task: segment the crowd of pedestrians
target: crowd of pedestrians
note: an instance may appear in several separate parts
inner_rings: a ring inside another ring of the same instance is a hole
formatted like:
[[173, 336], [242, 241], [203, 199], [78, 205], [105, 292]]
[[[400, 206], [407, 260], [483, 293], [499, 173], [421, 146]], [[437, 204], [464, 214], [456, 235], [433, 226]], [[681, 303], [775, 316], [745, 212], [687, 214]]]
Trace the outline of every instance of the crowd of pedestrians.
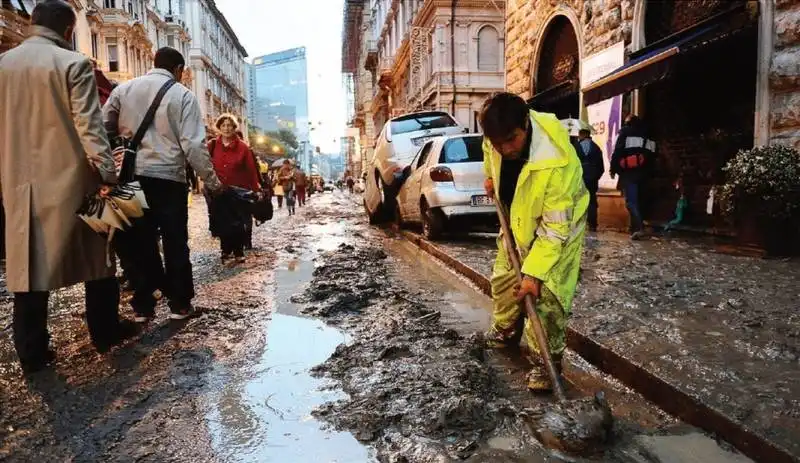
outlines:
[[[211, 232], [220, 239], [221, 260], [226, 265], [244, 262], [244, 251], [252, 246], [253, 217], [248, 205], [270, 201], [273, 187], [283, 189], [290, 215], [295, 214], [295, 190], [301, 205], [305, 203], [306, 178], [288, 160], [278, 173], [270, 174], [267, 166], [255, 157], [239, 131], [236, 117], [222, 114], [215, 123], [219, 135], [208, 140], [198, 101], [191, 91], [180, 84], [186, 63], [180, 51], [167, 47], [157, 50], [153, 69], [143, 76], [117, 86], [106, 78], [91, 59], [72, 50], [71, 40], [77, 17], [69, 3], [62, 0], [43, 0], [33, 10], [30, 37], [19, 46], [0, 56], [0, 96], [0, 183], [6, 222], [5, 234], [8, 247], [6, 259], [7, 287], [14, 295], [13, 330], [15, 348], [24, 371], [31, 372], [43, 368], [54, 359], [46, 324], [49, 291], [85, 282], [87, 323], [92, 344], [101, 353], [139, 332], [135, 322], [145, 323], [154, 318], [157, 301], [166, 297], [171, 319], [184, 320], [195, 313], [192, 303], [195, 293], [189, 246], [188, 217], [190, 191], [199, 192], [201, 186], [208, 201]], [[87, 196], [112, 194], [118, 182], [138, 181], [147, 203], [143, 216], [134, 220], [131, 227], [113, 236], [113, 247], [133, 291], [131, 303], [136, 318], [132, 321], [119, 317], [120, 289], [113, 260], [108, 260], [107, 237], [99, 235], [75, 214]], [[128, 179], [124, 166], [130, 159]]]

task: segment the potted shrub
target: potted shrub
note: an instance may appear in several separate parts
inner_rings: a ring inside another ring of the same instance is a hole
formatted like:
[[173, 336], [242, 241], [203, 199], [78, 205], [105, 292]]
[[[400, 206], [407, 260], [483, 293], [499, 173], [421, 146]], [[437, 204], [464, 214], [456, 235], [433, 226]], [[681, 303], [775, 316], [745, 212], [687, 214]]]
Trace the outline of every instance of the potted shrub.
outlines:
[[800, 151], [786, 146], [774, 145], [739, 151], [723, 169], [726, 175], [726, 180], [721, 189], [720, 201], [723, 213], [733, 220], [741, 244], [756, 245], [763, 248], [771, 255], [783, 255], [797, 250], [798, 235], [800, 220]]

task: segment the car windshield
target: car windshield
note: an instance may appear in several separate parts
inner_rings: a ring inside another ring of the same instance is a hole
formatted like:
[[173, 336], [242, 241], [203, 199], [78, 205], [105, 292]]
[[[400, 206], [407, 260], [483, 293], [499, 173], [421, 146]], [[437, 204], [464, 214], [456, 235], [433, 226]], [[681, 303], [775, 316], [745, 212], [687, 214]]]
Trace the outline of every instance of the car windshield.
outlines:
[[423, 130], [457, 126], [456, 121], [446, 113], [438, 112], [432, 112], [430, 113], [419, 113], [400, 117], [391, 121], [391, 134], [394, 135]]
[[471, 137], [461, 137], [448, 140], [445, 144], [441, 154], [440, 163], [483, 162], [482, 137], [476, 136]]

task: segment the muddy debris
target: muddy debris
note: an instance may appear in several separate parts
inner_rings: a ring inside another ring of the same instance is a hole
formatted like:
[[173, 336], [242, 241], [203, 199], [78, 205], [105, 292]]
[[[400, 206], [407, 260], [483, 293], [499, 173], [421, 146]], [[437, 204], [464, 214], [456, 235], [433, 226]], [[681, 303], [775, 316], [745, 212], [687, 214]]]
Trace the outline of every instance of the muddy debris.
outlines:
[[[541, 450], [535, 436], [539, 435], [554, 448], [571, 452], [595, 452], [602, 449], [610, 434], [610, 416], [604, 416], [594, 399], [579, 402], [580, 411], [569, 415], [564, 410], [522, 409], [510, 401], [507, 388], [487, 360], [483, 337], [479, 334], [464, 336], [440, 323], [441, 313], [418, 301], [423, 295], [410, 288], [403, 288], [395, 281], [387, 282], [387, 256], [382, 250], [344, 245], [333, 252], [324, 255], [315, 272], [313, 282], [294, 301], [306, 301], [306, 311], [351, 331], [352, 342], [338, 346], [329, 359], [312, 370], [312, 374], [334, 379], [349, 397], [318, 407], [313, 416], [331, 423], [335, 429], [351, 432], [357, 439], [375, 447], [379, 461], [403, 462], [478, 461], [517, 461], [525, 452], [505, 452], [488, 448], [487, 443], [492, 436], [513, 434], [516, 441]], [[607, 418], [608, 427], [601, 424]]]

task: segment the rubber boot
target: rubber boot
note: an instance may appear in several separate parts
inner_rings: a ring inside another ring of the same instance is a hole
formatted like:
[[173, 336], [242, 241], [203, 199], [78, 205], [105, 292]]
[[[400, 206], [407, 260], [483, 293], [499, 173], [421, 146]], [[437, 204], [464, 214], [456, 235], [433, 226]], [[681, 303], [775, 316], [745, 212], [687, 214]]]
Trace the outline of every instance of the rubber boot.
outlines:
[[[527, 387], [531, 392], [540, 393], [545, 393], [552, 392], [553, 388], [552, 382], [542, 358], [537, 355], [530, 358], [533, 367], [526, 377]], [[561, 376], [562, 372], [562, 354], [550, 356], [551, 357], [558, 375]]]

